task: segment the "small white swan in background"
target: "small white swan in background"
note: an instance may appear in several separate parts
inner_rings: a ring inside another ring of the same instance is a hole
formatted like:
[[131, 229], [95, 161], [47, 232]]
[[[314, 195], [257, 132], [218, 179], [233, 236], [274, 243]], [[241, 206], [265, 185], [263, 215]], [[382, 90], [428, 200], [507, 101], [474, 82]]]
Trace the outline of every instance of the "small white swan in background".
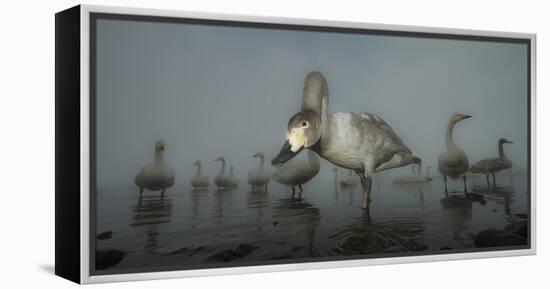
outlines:
[[192, 165], [197, 167], [197, 173], [191, 180], [191, 184], [194, 190], [204, 189], [208, 188], [208, 187], [210, 183], [208, 176], [203, 176], [202, 173], [202, 164], [200, 160], [198, 160]]
[[227, 189], [232, 187], [232, 181], [230, 177], [225, 175], [226, 162], [224, 157], [222, 156], [221, 156], [214, 160], [217, 161], [221, 162], [221, 169], [218, 175], [215, 177], [214, 182], [218, 188], [219, 189]]
[[421, 174], [421, 168], [419, 163], [418, 166], [417, 164], [418, 168], [414, 165], [412, 167], [412, 173], [411, 175], [407, 175], [395, 177], [393, 178], [393, 182], [396, 183], [423, 183], [432, 181], [432, 178], [430, 177], [425, 176]]
[[281, 184], [286, 185], [291, 187], [292, 191], [293, 197], [295, 193], [295, 185], [300, 189], [300, 195], [303, 191], [302, 184], [306, 183], [318, 174], [320, 170], [320, 163], [314, 152], [308, 149], [307, 152], [308, 160], [294, 159], [290, 160], [279, 166], [277, 168], [272, 175], [273, 180]]
[[438, 158], [438, 169], [444, 178], [445, 188], [445, 192], [447, 192], [447, 177], [454, 179], [458, 178], [462, 176], [464, 183], [464, 191], [467, 192], [466, 178], [465, 174], [468, 170], [469, 164], [466, 154], [455, 144], [452, 135], [455, 124], [463, 120], [471, 117], [471, 116], [459, 113], [452, 115], [449, 120], [445, 137], [447, 150], [441, 153]]
[[263, 152], [257, 152], [252, 158], [259, 158], [260, 162], [259, 167], [255, 169], [251, 169], [248, 173], [248, 182], [251, 186], [253, 191], [259, 187], [263, 187], [267, 193], [267, 185], [271, 179], [269, 171], [265, 168], [264, 164], [265, 162], [265, 158]]
[[496, 182], [495, 173], [512, 167], [512, 163], [507, 157], [504, 152], [503, 145], [506, 144], [511, 144], [514, 143], [504, 138], [500, 138], [498, 142], [498, 148], [499, 156], [498, 158], [484, 159], [477, 162], [469, 168], [469, 172], [477, 174], [485, 174], [487, 182], [488, 187], [490, 187], [489, 174], [491, 174], [493, 179], [493, 186], [496, 186]]
[[353, 177], [353, 173], [351, 170], [347, 170], [349, 171], [348, 175], [340, 174], [338, 170], [338, 167], [335, 167], [331, 170], [335, 172], [334, 184], [346, 187], [356, 186], [357, 184], [357, 179]]
[[161, 190], [161, 195], [163, 196], [166, 189], [174, 185], [175, 177], [173, 169], [166, 165], [164, 161], [163, 154], [165, 147], [165, 142], [162, 140], [158, 140], [155, 145], [155, 153], [154, 162], [143, 167], [138, 173], [135, 178], [135, 183], [140, 189], [140, 198], [145, 188], [151, 191], [157, 191]]
[[230, 173], [229, 177], [230, 181], [230, 188], [233, 188], [238, 187], [239, 182], [238, 180], [234, 175], [234, 167], [232, 166], [230, 166]]
[[372, 187], [372, 177], [376, 172], [420, 162], [419, 158], [414, 155], [397, 134], [393, 131], [392, 127], [376, 114], [370, 113], [350, 112], [328, 113], [328, 87], [325, 77], [319, 72], [314, 71], [309, 73], [306, 77], [304, 85], [301, 110], [288, 121], [286, 141], [278, 156], [271, 161], [273, 165], [284, 163], [292, 158], [303, 149], [313, 150], [323, 158], [336, 166], [354, 170], [360, 176], [362, 188], [364, 193], [362, 207], [367, 209], [370, 202], [370, 194]]

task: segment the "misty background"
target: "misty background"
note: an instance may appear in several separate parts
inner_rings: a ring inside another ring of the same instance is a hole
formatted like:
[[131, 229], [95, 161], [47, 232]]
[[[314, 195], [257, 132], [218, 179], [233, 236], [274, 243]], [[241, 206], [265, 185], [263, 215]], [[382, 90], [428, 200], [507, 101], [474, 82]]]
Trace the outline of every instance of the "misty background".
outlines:
[[[467, 155], [471, 164], [482, 158], [497, 157], [497, 140], [503, 136], [515, 143], [504, 147], [514, 166], [527, 167], [527, 48], [525, 44], [318, 32], [216, 26], [99, 19], [97, 23], [97, 175], [99, 187], [133, 185], [134, 177], [141, 167], [153, 161], [155, 143], [159, 138], [166, 141], [165, 161], [176, 172], [176, 184], [188, 184], [196, 169], [192, 165], [195, 160], [202, 160], [204, 174], [213, 177], [218, 174], [220, 165], [213, 160], [222, 154], [235, 169], [241, 186], [245, 185], [248, 170], [258, 166], [258, 160], [251, 158], [258, 150], [266, 153], [266, 165], [273, 171], [269, 162], [283, 145], [288, 119], [300, 109], [303, 81], [308, 71], [319, 70], [326, 77], [329, 89], [329, 112], [351, 111], [376, 113], [392, 126], [413, 152], [423, 160], [423, 170], [431, 164], [433, 173], [437, 173], [437, 156], [445, 147], [444, 131], [451, 114], [460, 112], [474, 116], [457, 124], [454, 133], [455, 142]], [[332, 177], [331, 164], [322, 159], [320, 177]], [[410, 167], [389, 170], [393, 174], [409, 174]], [[306, 158], [303, 151], [298, 157]]]

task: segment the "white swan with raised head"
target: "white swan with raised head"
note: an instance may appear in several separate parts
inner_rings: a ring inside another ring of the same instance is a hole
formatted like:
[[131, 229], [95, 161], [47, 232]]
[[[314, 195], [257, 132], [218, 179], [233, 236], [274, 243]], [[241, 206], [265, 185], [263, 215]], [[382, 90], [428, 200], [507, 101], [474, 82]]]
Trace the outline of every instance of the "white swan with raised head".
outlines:
[[165, 164], [163, 153], [166, 146], [164, 140], [158, 140], [155, 145], [155, 151], [154, 162], [143, 167], [141, 169], [135, 177], [135, 183], [140, 189], [140, 197], [145, 189], [153, 191], [160, 191], [163, 196], [166, 189], [174, 185], [175, 177], [173, 169]]
[[227, 189], [231, 188], [233, 184], [232, 181], [231, 177], [225, 175], [226, 163], [225, 158], [221, 156], [215, 159], [215, 161], [219, 161], [221, 164], [221, 168], [219, 174], [215, 177], [214, 182], [218, 188], [219, 189]]
[[441, 153], [438, 158], [438, 168], [444, 179], [446, 193], [448, 191], [447, 186], [447, 177], [454, 179], [461, 177], [463, 178], [464, 186], [464, 191], [467, 192], [467, 186], [465, 173], [467, 172], [469, 165], [468, 159], [466, 155], [455, 143], [453, 139], [453, 131], [455, 124], [463, 120], [472, 117], [461, 113], [456, 113], [451, 116], [447, 125], [445, 137], [447, 149]]
[[265, 167], [264, 162], [265, 164], [265, 157], [263, 152], [257, 152], [252, 158], [259, 158], [259, 168], [251, 169], [248, 173], [248, 182], [251, 186], [252, 190], [263, 187], [266, 192], [267, 190], [267, 186], [271, 178], [270, 173]]
[[324, 76], [319, 72], [309, 72], [305, 80], [301, 110], [288, 121], [286, 141], [277, 157], [273, 159], [272, 164], [276, 165], [287, 161], [291, 159], [304, 148], [312, 150], [328, 161], [337, 166], [353, 170], [359, 175], [364, 193], [362, 208], [368, 208], [370, 201], [370, 194], [372, 186], [372, 177], [376, 172], [420, 162], [419, 158], [415, 156], [388, 124], [380, 117], [372, 113], [348, 112], [328, 113], [328, 87]]

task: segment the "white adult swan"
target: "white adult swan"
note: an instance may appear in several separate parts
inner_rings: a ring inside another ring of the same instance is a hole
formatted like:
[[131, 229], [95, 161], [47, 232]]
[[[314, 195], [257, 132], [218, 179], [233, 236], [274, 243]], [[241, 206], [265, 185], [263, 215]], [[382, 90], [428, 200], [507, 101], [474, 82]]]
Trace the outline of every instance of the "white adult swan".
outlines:
[[218, 175], [215, 177], [214, 182], [218, 188], [219, 189], [227, 189], [232, 187], [232, 181], [230, 177], [225, 175], [225, 170], [226, 164], [225, 157], [221, 156], [214, 160], [216, 161], [220, 161], [221, 163], [221, 169]]
[[273, 159], [272, 164], [276, 165], [288, 161], [305, 148], [312, 150], [328, 161], [337, 166], [353, 170], [359, 175], [364, 193], [362, 207], [368, 209], [372, 184], [372, 178], [375, 172], [420, 162], [419, 158], [415, 156], [388, 124], [375, 114], [350, 112], [340, 113], [328, 113], [328, 87], [324, 76], [318, 72], [310, 72], [305, 80], [301, 111], [294, 115], [288, 122], [286, 141], [278, 156]]
[[210, 183], [208, 176], [203, 176], [202, 173], [202, 164], [200, 160], [197, 160], [193, 165], [193, 166], [197, 166], [197, 173], [191, 180], [191, 184], [194, 190], [204, 189], [208, 188], [208, 187]]
[[257, 152], [252, 158], [259, 158], [260, 162], [259, 167], [255, 169], [251, 169], [248, 173], [248, 182], [251, 186], [253, 191], [259, 187], [263, 187], [267, 193], [267, 185], [271, 179], [269, 171], [265, 168], [264, 164], [265, 162], [265, 158], [263, 152]]
[[419, 165], [417, 169], [414, 165], [412, 168], [413, 174], [394, 177], [392, 181], [395, 183], [422, 183], [431, 182], [433, 178], [422, 175], [420, 166]]
[[454, 179], [462, 176], [464, 183], [464, 191], [467, 192], [466, 178], [465, 174], [469, 167], [469, 163], [466, 154], [454, 143], [452, 134], [455, 124], [458, 122], [471, 117], [471, 116], [459, 113], [451, 115], [446, 131], [446, 144], [447, 150], [441, 153], [438, 158], [438, 166], [440, 173], [444, 176], [445, 192], [447, 192], [447, 177]]
[[490, 187], [489, 178], [489, 174], [491, 174], [493, 179], [493, 186], [496, 186], [496, 182], [495, 173], [496, 173], [502, 170], [507, 169], [512, 167], [512, 163], [507, 157], [504, 152], [503, 145], [506, 144], [511, 144], [514, 143], [504, 138], [500, 138], [498, 142], [498, 146], [499, 158], [494, 158], [481, 160], [472, 165], [468, 172], [480, 174], [485, 174], [487, 182], [488, 187]]
[[292, 191], [293, 197], [295, 193], [295, 185], [300, 189], [300, 195], [303, 191], [302, 184], [306, 183], [318, 174], [320, 170], [320, 163], [314, 152], [308, 149], [307, 152], [308, 160], [293, 159], [282, 164], [273, 172], [272, 176], [273, 180], [281, 184], [286, 185], [291, 187]]
[[135, 183], [140, 189], [140, 198], [145, 188], [151, 191], [157, 191], [161, 190], [161, 195], [163, 196], [166, 189], [174, 185], [175, 178], [173, 169], [166, 165], [164, 161], [163, 154], [165, 147], [165, 142], [162, 140], [158, 140], [155, 145], [155, 153], [154, 162], [143, 167], [141, 169], [135, 177]]
[[348, 175], [339, 174], [338, 167], [335, 167], [332, 169], [335, 173], [334, 183], [343, 187], [348, 187], [355, 186], [357, 185], [357, 181], [352, 174], [353, 173], [350, 169]]

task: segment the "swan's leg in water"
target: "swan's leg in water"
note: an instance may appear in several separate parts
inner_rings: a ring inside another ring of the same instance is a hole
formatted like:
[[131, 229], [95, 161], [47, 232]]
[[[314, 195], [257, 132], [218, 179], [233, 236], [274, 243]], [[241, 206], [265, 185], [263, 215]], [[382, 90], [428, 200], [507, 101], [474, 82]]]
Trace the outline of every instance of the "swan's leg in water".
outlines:
[[443, 176], [444, 178], [445, 189], [445, 193], [448, 193], [447, 182], [447, 177], [445, 176]]
[[369, 159], [367, 159], [363, 164], [363, 170], [357, 171], [361, 179], [361, 182], [364, 194], [363, 198], [362, 207], [364, 209], [368, 209], [370, 204], [372, 200], [370, 196], [371, 191], [372, 187], [372, 176], [374, 172], [374, 164], [375, 162]]
[[165, 191], [165, 190], [164, 188], [161, 192], [161, 196], [163, 199]]
[[488, 190], [490, 187], [489, 174], [486, 174], [486, 178]]
[[265, 186], [264, 191], [267, 192], [268, 190], [268, 186], [266, 183]]
[[369, 205], [372, 200], [370, 197], [370, 194], [372, 186], [372, 179], [370, 176], [366, 176], [363, 172], [360, 176], [362, 186], [364, 194], [363, 199], [362, 208], [364, 209], [368, 209]]
[[292, 190], [292, 198], [296, 197], [295, 196], [295, 187], [293, 186], [291, 186]]
[[496, 190], [496, 178], [494, 173], [492, 173], [493, 185], [493, 186]]
[[300, 183], [298, 186], [300, 190], [299, 193], [299, 197], [301, 200], [302, 196], [303, 189]]
[[464, 191], [465, 193], [469, 192], [467, 190], [467, 179], [465, 175], [463, 176], [464, 186]]

